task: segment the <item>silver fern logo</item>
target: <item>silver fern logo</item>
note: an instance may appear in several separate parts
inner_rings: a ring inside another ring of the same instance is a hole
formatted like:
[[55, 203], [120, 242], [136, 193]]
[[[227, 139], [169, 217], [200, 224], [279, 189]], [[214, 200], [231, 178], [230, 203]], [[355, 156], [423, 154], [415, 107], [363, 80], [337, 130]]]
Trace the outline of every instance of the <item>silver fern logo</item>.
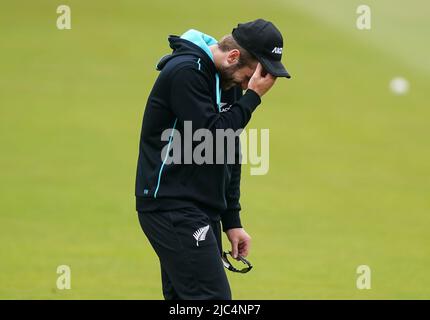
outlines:
[[199, 242], [202, 241], [204, 241], [206, 237], [206, 235], [209, 229], [209, 225], [206, 226], [199, 229], [195, 231], [193, 235], [196, 240], [196, 245], [199, 246]]

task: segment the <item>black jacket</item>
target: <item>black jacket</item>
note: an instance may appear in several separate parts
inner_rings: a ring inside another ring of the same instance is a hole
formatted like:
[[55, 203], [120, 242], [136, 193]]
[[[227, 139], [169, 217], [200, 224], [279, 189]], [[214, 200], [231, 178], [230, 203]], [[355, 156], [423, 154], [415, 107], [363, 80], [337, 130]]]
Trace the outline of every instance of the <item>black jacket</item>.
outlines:
[[248, 90], [242, 97], [242, 90], [238, 87], [222, 92], [221, 98], [225, 108], [220, 110], [216, 102], [216, 69], [212, 60], [200, 47], [189, 41], [175, 36], [170, 36], [169, 40], [173, 53], [162, 58], [156, 68], [161, 71], [149, 96], [144, 114], [140, 140], [139, 154], [136, 179], [136, 209], [140, 212], [150, 212], [177, 209], [187, 207], [196, 207], [204, 211], [213, 219], [222, 220], [224, 230], [241, 226], [239, 215], [239, 208], [241, 164], [237, 162], [233, 164], [164, 164], [161, 152], [168, 142], [162, 141], [161, 135], [164, 130], [174, 128], [183, 135], [184, 121], [192, 121], [192, 129], [206, 128], [214, 132], [218, 129], [229, 129], [237, 130], [245, 127], [249, 121], [252, 113], [262, 100], [254, 91]]

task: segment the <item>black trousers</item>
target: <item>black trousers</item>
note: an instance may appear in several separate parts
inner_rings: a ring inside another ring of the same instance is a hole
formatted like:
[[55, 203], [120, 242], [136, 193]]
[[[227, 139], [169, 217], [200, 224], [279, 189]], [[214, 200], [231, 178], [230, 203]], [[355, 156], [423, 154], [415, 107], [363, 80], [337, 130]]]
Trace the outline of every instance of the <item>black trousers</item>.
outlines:
[[163, 295], [166, 300], [231, 300], [231, 291], [221, 259], [222, 244], [221, 239], [221, 226], [219, 221], [213, 221], [203, 212], [194, 208], [186, 208], [173, 211], [147, 212], [138, 212], [140, 225], [160, 260]]

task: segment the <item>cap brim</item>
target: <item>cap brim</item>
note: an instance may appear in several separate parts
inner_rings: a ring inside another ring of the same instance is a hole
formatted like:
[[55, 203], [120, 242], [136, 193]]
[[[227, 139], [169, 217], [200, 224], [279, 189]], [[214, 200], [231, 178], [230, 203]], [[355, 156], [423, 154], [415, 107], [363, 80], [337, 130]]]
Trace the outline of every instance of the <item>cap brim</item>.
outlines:
[[258, 57], [260, 58], [257, 58], [267, 72], [276, 77], [282, 77], [291, 78], [290, 74], [288, 72], [280, 61], [276, 61], [267, 59], [262, 57]]

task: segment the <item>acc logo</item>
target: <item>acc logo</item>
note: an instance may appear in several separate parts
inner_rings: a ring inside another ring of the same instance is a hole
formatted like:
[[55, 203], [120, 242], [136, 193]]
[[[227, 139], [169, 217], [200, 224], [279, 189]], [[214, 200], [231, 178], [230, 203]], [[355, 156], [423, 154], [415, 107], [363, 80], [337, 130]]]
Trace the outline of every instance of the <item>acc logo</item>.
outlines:
[[278, 47], [275, 47], [272, 51], [272, 53], [278, 54], [282, 54], [283, 48], [281, 47], [282, 48]]

